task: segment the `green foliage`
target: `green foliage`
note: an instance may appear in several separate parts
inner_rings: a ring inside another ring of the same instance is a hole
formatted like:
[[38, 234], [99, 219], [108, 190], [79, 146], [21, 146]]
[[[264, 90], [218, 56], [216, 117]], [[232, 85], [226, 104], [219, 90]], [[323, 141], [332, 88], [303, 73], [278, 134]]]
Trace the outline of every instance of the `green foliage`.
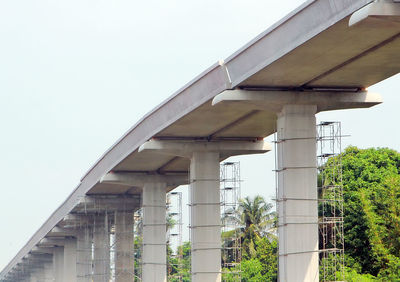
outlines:
[[246, 260], [242, 261], [241, 265], [242, 273], [242, 281], [250, 282], [254, 282], [265, 281], [261, 273], [263, 269], [263, 266], [261, 262], [257, 259], [248, 259], [250, 260]]
[[142, 255], [141, 250], [142, 252], [142, 237], [137, 234], [136, 235], [134, 241], [134, 248], [135, 252], [134, 253], [134, 267], [135, 277], [135, 281], [140, 281], [141, 273], [141, 261], [140, 259]]
[[255, 240], [255, 256], [248, 259], [242, 260], [241, 264], [240, 269], [233, 269], [229, 271], [223, 276], [223, 281], [230, 281], [228, 282], [238, 281], [235, 272], [239, 270], [241, 271], [241, 281], [246, 282], [257, 281], [261, 281], [270, 282], [277, 281], [277, 240], [273, 240], [271, 243], [266, 237]]
[[278, 243], [277, 239], [270, 241], [265, 236], [256, 242], [256, 259], [261, 262], [262, 268], [261, 272], [263, 281], [277, 281], [278, 261], [277, 252], [278, 254]]
[[177, 252], [180, 254], [182, 259], [180, 259], [177, 257], [171, 257], [172, 250], [168, 258], [168, 281], [177, 282], [181, 281], [186, 282], [191, 281], [190, 273], [191, 273], [190, 267], [191, 255], [190, 257], [191, 251], [191, 247], [190, 242], [184, 242], [183, 246], [178, 246]]
[[[344, 199], [345, 217], [344, 221], [345, 243], [345, 250], [350, 260], [351, 267], [357, 267], [345, 272], [350, 278], [345, 277], [349, 281], [374, 281], [374, 276], [383, 281], [399, 281], [400, 235], [400, 154], [396, 151], [384, 148], [363, 150], [355, 147], [348, 147], [341, 156], [343, 168]], [[357, 273], [371, 274], [369, 276], [361, 275], [363, 280], [357, 280]]]
[[271, 211], [272, 207], [272, 203], [267, 203], [263, 197], [258, 195], [253, 198], [247, 197], [240, 200], [238, 210], [233, 210], [232, 213], [223, 220], [229, 220], [236, 223], [237, 225], [241, 227], [242, 255], [244, 259], [250, 259], [256, 255], [256, 241], [263, 237], [269, 238], [270, 240], [275, 239], [275, 229], [276, 213]]
[[229, 269], [223, 269], [223, 281], [230, 281], [228, 282], [238, 281], [238, 277], [237, 273], [241, 271], [241, 281], [277, 281], [277, 269], [278, 265], [277, 256], [277, 251], [278, 247], [277, 240], [275, 239], [271, 241], [268, 238], [265, 237], [256, 239], [255, 244], [254, 251], [254, 256], [243, 259], [240, 267]]
[[347, 267], [345, 267], [345, 274], [344, 272], [345, 278], [341, 277], [342, 274], [340, 273], [337, 274], [339, 278], [340, 279], [344, 281], [351, 282], [367, 282], [380, 281], [373, 276], [369, 274], [360, 274], [354, 269]]

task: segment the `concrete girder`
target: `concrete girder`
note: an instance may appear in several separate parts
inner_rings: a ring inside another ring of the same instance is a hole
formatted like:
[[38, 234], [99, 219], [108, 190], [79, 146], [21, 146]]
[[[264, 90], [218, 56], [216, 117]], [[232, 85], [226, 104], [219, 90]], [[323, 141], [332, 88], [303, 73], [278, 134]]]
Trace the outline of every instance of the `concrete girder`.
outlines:
[[130, 186], [142, 187], [148, 183], [164, 183], [168, 186], [176, 186], [188, 184], [189, 180], [187, 174], [172, 175], [148, 174], [141, 173], [121, 172], [110, 172], [101, 178], [100, 183], [114, 184], [118, 184]]
[[139, 152], [146, 151], [152, 151], [167, 155], [184, 157], [187, 158], [191, 158], [194, 152], [217, 152], [222, 159], [232, 156], [238, 155], [257, 154], [265, 153], [271, 150], [271, 146], [268, 142], [262, 141], [222, 141], [215, 142], [195, 141], [183, 141], [161, 140], [150, 140], [139, 147]]
[[317, 112], [343, 109], [358, 108], [368, 108], [374, 106], [383, 102], [382, 98], [379, 94], [366, 91], [349, 92], [345, 91], [261, 91], [239, 90], [226, 90], [214, 98], [211, 105], [224, 104], [234, 104], [248, 107], [255, 110], [262, 110], [277, 113], [281, 111], [284, 105], [292, 104], [301, 105], [317, 105]]

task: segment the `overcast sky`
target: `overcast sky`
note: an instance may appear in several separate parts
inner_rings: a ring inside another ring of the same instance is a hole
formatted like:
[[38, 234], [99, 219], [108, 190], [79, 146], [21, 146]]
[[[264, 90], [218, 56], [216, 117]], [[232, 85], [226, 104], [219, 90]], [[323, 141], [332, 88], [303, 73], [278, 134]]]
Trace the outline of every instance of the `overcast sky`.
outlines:
[[[175, 91], [215, 62], [228, 56], [303, 2], [302, 0], [259, 1], [253, 0], [204, 0], [200, 1], [176, 0], [163, 1], [91, 0], [46, 1], [42, 0], [0, 0], [0, 126], [1, 131], [0, 146], [1, 195], [0, 200], [0, 270], [4, 267], [78, 184], [81, 177], [112, 144], [145, 114]], [[351, 134], [344, 142], [365, 148], [375, 146], [400, 149], [400, 134], [398, 129], [400, 96], [397, 92], [400, 80], [398, 75], [369, 89], [382, 93], [385, 103], [369, 110], [351, 110], [320, 114], [319, 120], [341, 120], [345, 134]], [[274, 195], [273, 153], [262, 156], [238, 157], [233, 159], [241, 161], [243, 183], [242, 196], [260, 194], [269, 199]]]

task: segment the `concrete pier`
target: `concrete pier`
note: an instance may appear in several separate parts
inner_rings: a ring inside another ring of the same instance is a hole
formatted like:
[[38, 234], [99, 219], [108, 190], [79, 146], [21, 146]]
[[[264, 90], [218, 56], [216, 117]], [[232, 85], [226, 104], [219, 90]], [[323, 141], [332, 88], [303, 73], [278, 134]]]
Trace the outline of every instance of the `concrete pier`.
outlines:
[[110, 278], [110, 245], [109, 228], [108, 213], [102, 213], [94, 215], [93, 236], [93, 282], [108, 282]]
[[43, 280], [47, 282], [50, 282], [55, 281], [54, 269], [53, 264], [52, 262], [48, 262], [43, 264]]
[[249, 142], [247, 141], [207, 142], [201, 141], [197, 142], [185, 141], [168, 141], [152, 140], [145, 143], [139, 148], [139, 152], [149, 151], [167, 155], [178, 156], [190, 159], [191, 211], [191, 227], [192, 255], [191, 265], [192, 281], [221, 281], [221, 246], [220, 229], [221, 224], [220, 220], [219, 163], [220, 159], [235, 155], [266, 153], [270, 150], [270, 145], [262, 141]]
[[279, 226], [278, 230], [279, 238], [279, 281], [319, 281], [318, 256], [318, 230], [317, 187], [316, 148], [316, 122], [315, 115], [318, 107], [314, 105], [284, 105], [278, 116], [277, 124], [278, 158], [278, 216]]
[[75, 238], [66, 238], [64, 241], [64, 272], [63, 270], [64, 277], [63, 282], [69, 281], [67, 282], [72, 281], [70, 282], [76, 281], [77, 272], [76, 271], [76, 260], [77, 254], [76, 256], [77, 243]]
[[92, 281], [92, 234], [93, 230], [89, 224], [83, 224], [77, 228], [76, 233], [77, 231], [77, 282], [88, 282]]
[[53, 256], [54, 276], [56, 282], [63, 282], [64, 272], [64, 247], [60, 247], [62, 246], [58, 247], [54, 247]]
[[134, 220], [132, 211], [116, 211], [115, 214], [115, 258], [114, 256], [115, 264], [115, 282], [127, 282], [134, 281]]
[[166, 183], [146, 183], [143, 188], [142, 199], [143, 207], [143, 240], [142, 269], [142, 282], [162, 282], [167, 281], [166, 262]]
[[191, 216], [192, 261], [191, 263], [192, 279], [193, 282], [210, 281], [221, 281], [221, 225], [220, 216], [219, 163], [219, 153], [213, 152], [194, 152], [191, 159], [190, 170], [190, 182], [191, 188], [190, 192], [191, 198], [190, 204]]

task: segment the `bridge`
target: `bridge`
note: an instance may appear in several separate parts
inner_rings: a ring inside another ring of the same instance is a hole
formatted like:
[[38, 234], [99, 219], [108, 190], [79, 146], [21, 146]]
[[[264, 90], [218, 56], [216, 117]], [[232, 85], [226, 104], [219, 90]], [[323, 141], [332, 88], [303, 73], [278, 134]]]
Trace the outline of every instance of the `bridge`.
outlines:
[[166, 193], [183, 184], [191, 184], [191, 209], [192, 281], [221, 281], [219, 186], [219, 162], [233, 155], [268, 153], [272, 148], [263, 138], [277, 132], [278, 180], [278, 197], [284, 200], [278, 202], [279, 224], [279, 281], [318, 281], [318, 238], [317, 187], [315, 114], [322, 111], [371, 107], [383, 102], [379, 94], [367, 92], [368, 87], [400, 72], [400, 0], [309, 0], [225, 60], [217, 62], [146, 115], [112, 146], [82, 178], [78, 186], [65, 201], [48, 219], [0, 273], [0, 281], [110, 281], [110, 229], [115, 233], [116, 254], [114, 262], [116, 281], [133, 281], [133, 228], [133, 211], [143, 208], [143, 236], [142, 281], [166, 281]]

